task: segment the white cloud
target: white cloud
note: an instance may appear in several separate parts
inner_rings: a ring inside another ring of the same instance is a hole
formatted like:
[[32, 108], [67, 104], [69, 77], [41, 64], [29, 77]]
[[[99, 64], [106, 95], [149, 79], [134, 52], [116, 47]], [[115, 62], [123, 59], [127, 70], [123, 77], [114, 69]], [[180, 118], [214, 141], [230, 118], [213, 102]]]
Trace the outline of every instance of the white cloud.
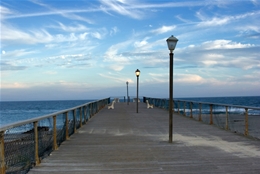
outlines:
[[[40, 2], [41, 1], [32, 0], [31, 2], [35, 3], [36, 4], [44, 7], [50, 10], [50, 12], [41, 13], [29, 14], [27, 16], [29, 15], [30, 16], [52, 15], [57, 14], [55, 15], [60, 15], [64, 17], [69, 19], [82, 21], [86, 22], [90, 24], [91, 24], [95, 23], [91, 20], [85, 17], [82, 17], [78, 15], [76, 15], [73, 13], [77, 11], [65, 10], [60, 10], [53, 7], [47, 4]], [[26, 15], [25, 16], [26, 18]]]
[[[106, 78], [104, 79], [109, 79], [115, 81], [113, 82], [121, 83], [125, 83], [126, 81], [126, 78], [121, 75], [116, 74], [112, 73], [114, 74], [111, 73], [107, 74], [99, 73], [100, 76]], [[127, 79], [128, 82], [131, 83], [134, 81], [130, 79]]]
[[118, 33], [119, 31], [119, 29], [115, 26], [116, 27], [112, 27], [110, 31], [110, 36], [112, 36]]
[[69, 26], [62, 24], [64, 23], [58, 22], [59, 26], [51, 26], [51, 28], [59, 28], [63, 30], [64, 31], [69, 32], [73, 32], [86, 31], [90, 29], [81, 24], [77, 24], [74, 26]]
[[147, 39], [148, 38], [145, 39], [141, 41], [136, 41], [134, 44], [134, 46], [138, 48], [141, 47], [145, 46], [148, 42], [146, 41]]
[[94, 38], [101, 39], [102, 39], [102, 37], [100, 33], [98, 32], [92, 32], [91, 34]]
[[[251, 44], [235, 42], [230, 40], [215, 40], [209, 41], [204, 42], [199, 45], [191, 45], [184, 48], [180, 48], [175, 51], [175, 66], [182, 69], [186, 67], [192, 67], [198, 69], [202, 69], [206, 71], [211, 68], [218, 69], [223, 69], [217, 73], [219, 76], [224, 75], [223, 68], [227, 71], [229, 71], [225, 68], [240, 70], [250, 70], [257, 69], [260, 65], [260, 61], [258, 55], [259, 46]], [[206, 73], [209, 75], [215, 76], [217, 74], [212, 73]]]
[[123, 42], [110, 46], [106, 52], [105, 53], [103, 57], [103, 61], [104, 61], [106, 65], [105, 67], [107, 67], [116, 71], [120, 71], [127, 65], [131, 63], [131, 59], [133, 59], [133, 57], [129, 55], [125, 54], [123, 54], [125, 49], [129, 48], [133, 42], [132, 40], [128, 40], [124, 42]]
[[[94, 38], [101, 39], [107, 34], [107, 32], [105, 28], [98, 29], [98, 31], [91, 32], [87, 32], [76, 34], [78, 33], [60, 34], [55, 34], [55, 35], [50, 33], [44, 29], [32, 30], [28, 30], [24, 31], [14, 27], [2, 24], [1, 29], [1, 39], [2, 41], [6, 41], [12, 43], [32, 44], [45, 43], [47, 47], [50, 46], [54, 45], [54, 43], [67, 42], [72, 42], [80, 40], [85, 40], [89, 34]], [[63, 30], [70, 31], [77, 31], [76, 27], [66, 27], [64, 26]], [[78, 31], [83, 29], [85, 27], [81, 27]]]
[[213, 41], [207, 41], [203, 43], [202, 42], [202, 47], [207, 50], [218, 49], [230, 49], [243, 48], [247, 48], [255, 46], [251, 44], [243, 44], [235, 42], [233, 42], [230, 40], [215, 40]]
[[120, 52], [119, 54], [119, 50], [123, 51], [125, 49], [130, 46], [129, 45], [133, 42], [131, 40], [127, 41], [120, 43], [110, 46], [108, 50], [105, 52], [104, 57], [104, 62], [109, 62], [126, 64], [130, 62], [129, 61], [128, 58], [124, 57]]
[[36, 43], [47, 43], [53, 40], [53, 36], [46, 31], [42, 29], [41, 31], [41, 29], [33, 31], [29, 31], [25, 32], [11, 26], [8, 26], [4, 24], [2, 24], [1, 29], [1, 40], [4, 41], [13, 41], [17, 43], [33, 44]]
[[207, 66], [217, 65], [219, 63], [217, 61], [211, 60], [205, 60], [201, 62], [203, 63]]
[[169, 32], [174, 30], [176, 27], [175, 25], [171, 26], [163, 26], [157, 29], [151, 31], [152, 33], [161, 34]]
[[90, 24], [94, 24], [95, 23], [91, 20], [85, 17], [83, 17], [76, 15], [72, 13], [67, 13], [62, 11], [58, 12], [64, 17], [74, 20], [77, 20], [86, 22]]
[[209, 18], [205, 16], [200, 12], [198, 12], [197, 11], [196, 16], [202, 21], [198, 23], [199, 28], [200, 27], [209, 27], [225, 25], [231, 23], [232, 21], [236, 21], [250, 17], [254, 16], [256, 17], [260, 15], [260, 11], [256, 11], [254, 12], [250, 12], [238, 15], [232, 16], [225, 16], [215, 17]]
[[252, 3], [256, 6], [260, 5], [259, 4], [259, 1], [257, 0], [251, 0]]
[[116, 71], [120, 71], [125, 67], [123, 65], [117, 64], [115, 65], [111, 65], [107, 67], [110, 69]]
[[199, 83], [203, 83], [204, 81], [204, 80], [201, 76], [194, 74], [176, 74], [174, 77], [174, 81], [178, 83], [195, 83], [195, 84]]
[[181, 15], [176, 15], [175, 17], [181, 21], [185, 23], [190, 23], [192, 21], [182, 18]]
[[13, 57], [18, 58], [20, 58], [24, 56], [32, 55], [36, 53], [38, 53], [38, 51], [34, 51], [23, 49], [16, 49], [18, 50], [7, 51], [9, 52], [3, 51], [2, 50], [2, 54], [3, 54], [1, 58], [3, 59], [12, 60]]
[[[174, 83], [179, 84], [188, 84], [186, 83], [198, 85], [199, 84], [206, 82], [202, 77], [196, 74], [185, 74], [175, 73], [173, 79], [174, 77]], [[169, 81], [169, 74], [167, 73], [159, 73], [157, 74], [153, 73], [149, 73], [153, 82], [160, 83], [168, 83]]]
[[111, 14], [107, 12], [109, 11], [113, 11], [119, 14], [131, 17], [131, 18], [140, 19], [142, 18], [144, 14], [143, 13], [141, 10], [137, 10], [136, 6], [138, 6], [138, 2], [136, 1], [127, 1], [110, 0], [111, 1], [104, 0], [100, 0], [101, 4], [101, 10], [102, 10], [106, 13]]
[[1, 18], [4, 17], [5, 17], [5, 15], [9, 14], [13, 14], [14, 12], [9, 9], [5, 7], [0, 5], [0, 12], [1, 16], [0, 14]]
[[8, 83], [2, 82], [4, 83], [0, 83], [0, 87], [1, 89], [8, 88], [28, 88], [29, 86], [29, 84], [24, 83], [20, 82], [16, 82]]
[[149, 75], [150, 75], [153, 82], [160, 83], [165, 83], [169, 81], [169, 80], [168, 77], [169, 79], [169, 74], [161, 73], [159, 74], [158, 72], [157, 74], [153, 73], [149, 73]]
[[80, 40], [85, 40], [88, 34], [89, 36], [89, 33], [85, 32], [79, 35], [79, 37]]

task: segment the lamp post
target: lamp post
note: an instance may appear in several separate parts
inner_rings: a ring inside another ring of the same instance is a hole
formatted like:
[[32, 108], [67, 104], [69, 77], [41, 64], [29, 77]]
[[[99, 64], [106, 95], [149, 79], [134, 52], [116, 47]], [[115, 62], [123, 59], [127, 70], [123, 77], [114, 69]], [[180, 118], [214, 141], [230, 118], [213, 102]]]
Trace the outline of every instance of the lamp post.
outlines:
[[177, 37], [176, 39], [173, 35], [167, 39], [168, 48], [170, 51], [169, 55], [170, 59], [169, 77], [169, 143], [172, 143], [173, 124], [173, 51], [175, 48], [178, 41]]
[[138, 68], [135, 72], [137, 79], [137, 92], [136, 105], [136, 113], [138, 113], [138, 91], [139, 79], [140, 71]]
[[129, 101], [128, 90], [128, 86], [129, 82], [127, 81], [126, 83], [127, 87], [127, 105], [129, 105]]

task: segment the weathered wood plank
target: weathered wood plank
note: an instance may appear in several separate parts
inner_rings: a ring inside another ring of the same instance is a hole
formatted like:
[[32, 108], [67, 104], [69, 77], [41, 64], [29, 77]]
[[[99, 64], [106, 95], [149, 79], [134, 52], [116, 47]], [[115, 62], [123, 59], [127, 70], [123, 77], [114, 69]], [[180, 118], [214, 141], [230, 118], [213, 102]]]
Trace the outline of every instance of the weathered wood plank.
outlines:
[[145, 104], [139, 103], [139, 113], [136, 113], [135, 103], [115, 103], [115, 109], [108, 110], [107, 107], [94, 116], [86, 125], [79, 129], [77, 133], [71, 136], [69, 140], [64, 142], [61, 146], [48, 157], [43, 160], [40, 165], [31, 169], [30, 174], [53, 173], [57, 174], [62, 173], [144, 173], [245, 173], [260, 173], [260, 141], [250, 139], [218, 128], [212, 125], [208, 125], [183, 116], [174, 115], [173, 120], [173, 144], [168, 143], [168, 112], [161, 109], [147, 109]]

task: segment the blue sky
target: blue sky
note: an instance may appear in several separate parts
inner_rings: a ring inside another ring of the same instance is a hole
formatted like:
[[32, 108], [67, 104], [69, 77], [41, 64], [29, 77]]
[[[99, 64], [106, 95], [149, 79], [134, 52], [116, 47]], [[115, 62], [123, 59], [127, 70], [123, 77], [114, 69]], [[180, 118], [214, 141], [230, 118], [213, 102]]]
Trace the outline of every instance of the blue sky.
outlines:
[[179, 39], [174, 54], [174, 98], [187, 97], [246, 96], [260, 96], [260, 13], [260, 0], [219, 0], [213, 1], [153, 0], [86, 0], [82, 1], [54, 0], [1, 0], [1, 100], [52, 100], [75, 99], [95, 99], [113, 96], [126, 96], [126, 81], [129, 81], [129, 96], [136, 96], [136, 79], [135, 72], [137, 68], [141, 71], [139, 95], [155, 97], [168, 97], [169, 85], [169, 51], [167, 47], [166, 39], [172, 35]]

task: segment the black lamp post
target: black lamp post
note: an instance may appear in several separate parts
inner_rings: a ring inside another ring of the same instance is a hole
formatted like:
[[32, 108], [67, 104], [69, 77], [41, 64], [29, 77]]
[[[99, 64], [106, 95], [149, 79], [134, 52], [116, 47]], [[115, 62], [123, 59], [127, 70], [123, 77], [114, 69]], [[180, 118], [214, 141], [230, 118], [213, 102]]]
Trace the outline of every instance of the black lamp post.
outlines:
[[138, 91], [139, 79], [140, 71], [138, 68], [135, 72], [137, 79], [137, 92], [136, 105], [136, 113], [138, 113]]
[[176, 39], [173, 35], [166, 40], [168, 45], [168, 49], [170, 50], [169, 57], [170, 55], [170, 61], [169, 78], [169, 143], [172, 143], [173, 126], [173, 51], [175, 48], [178, 41], [177, 37]]
[[127, 81], [126, 83], [127, 87], [127, 105], [129, 105], [129, 101], [128, 90], [128, 86], [129, 82]]

